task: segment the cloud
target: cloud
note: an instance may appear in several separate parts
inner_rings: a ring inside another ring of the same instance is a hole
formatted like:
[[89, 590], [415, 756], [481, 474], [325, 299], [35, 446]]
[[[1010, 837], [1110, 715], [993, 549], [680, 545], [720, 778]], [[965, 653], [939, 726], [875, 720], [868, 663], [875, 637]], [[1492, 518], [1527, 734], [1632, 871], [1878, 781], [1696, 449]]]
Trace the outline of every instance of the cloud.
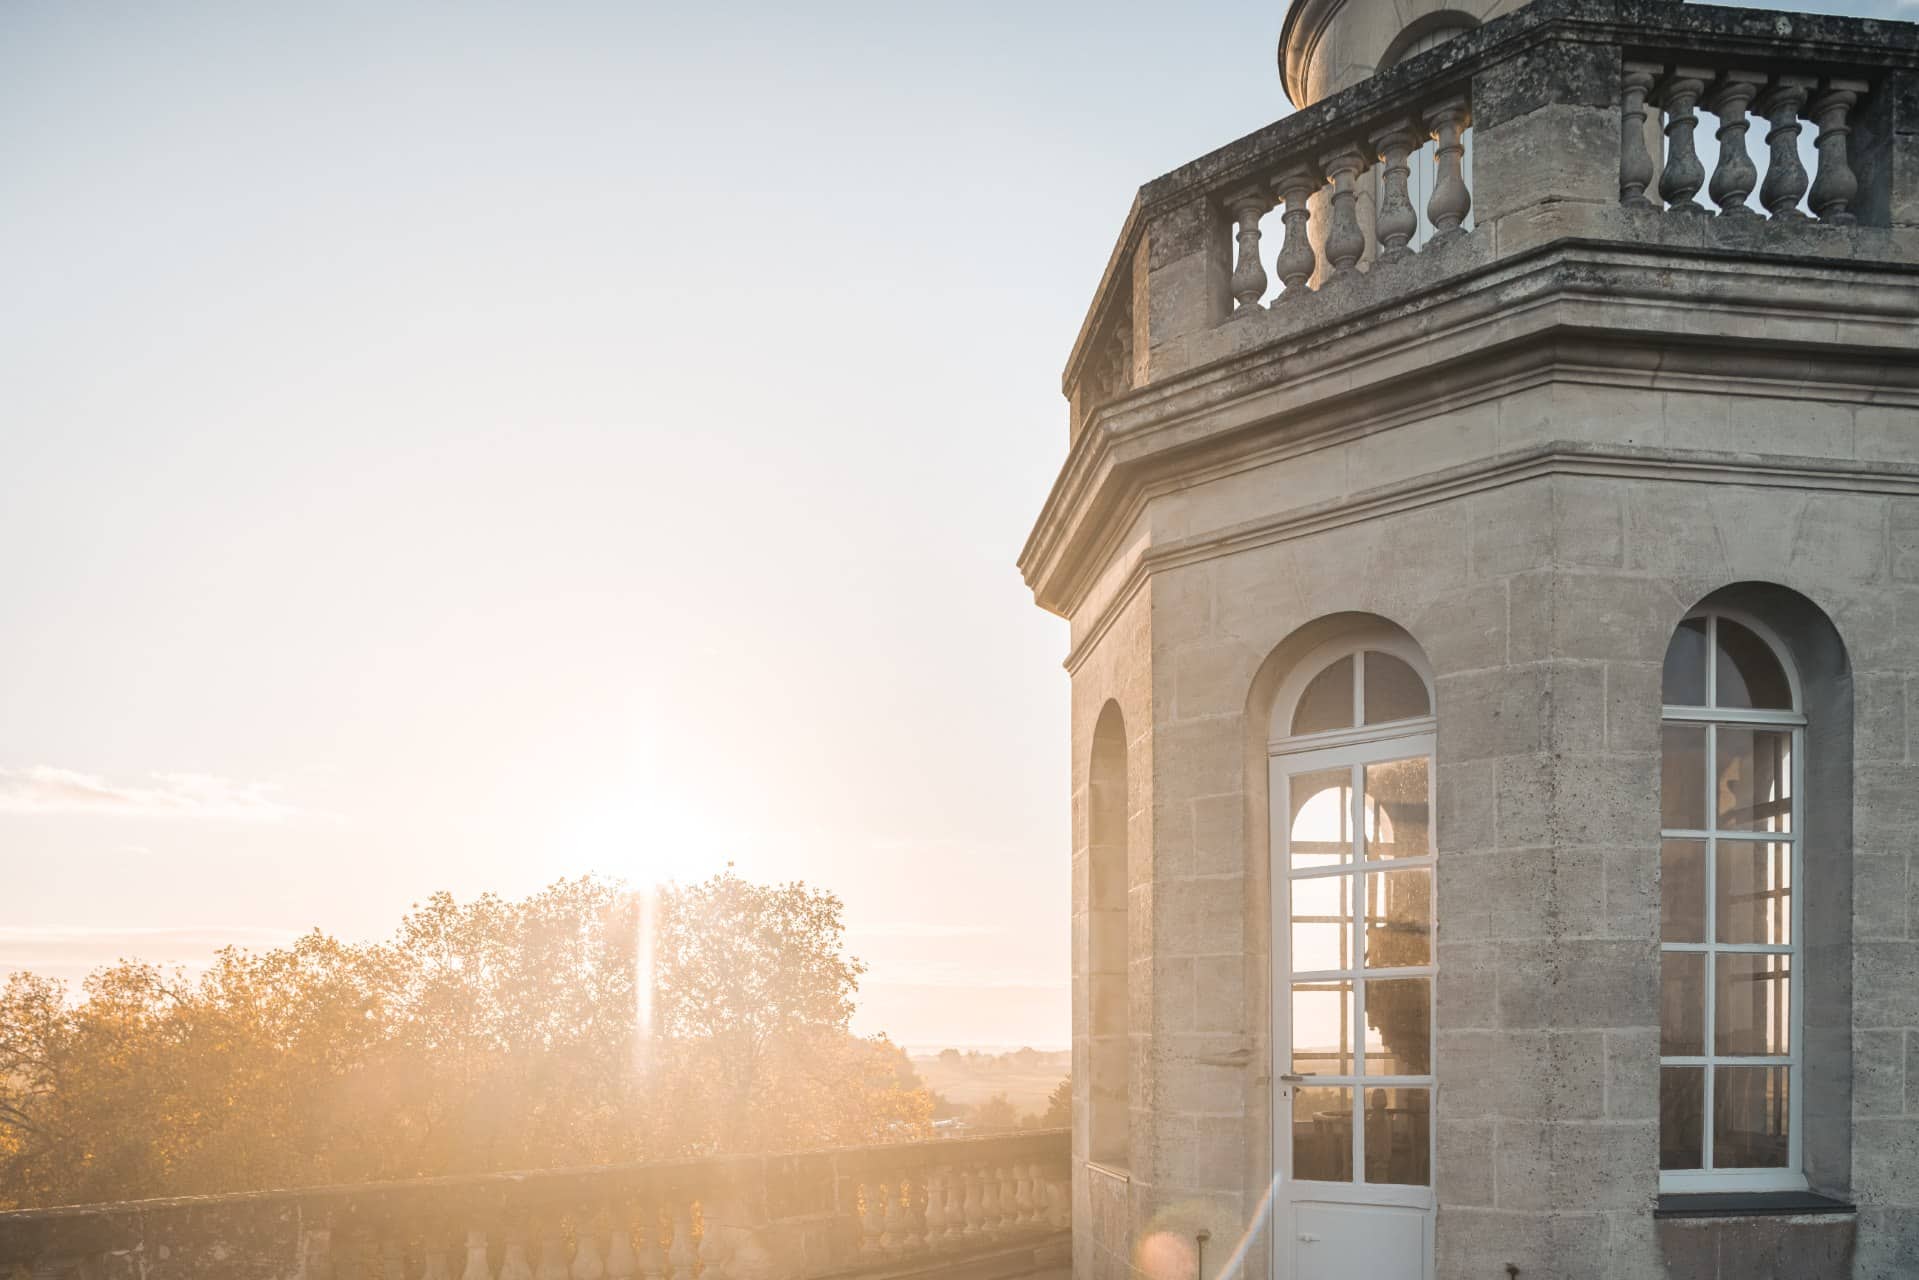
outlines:
[[96, 968], [126, 957], [163, 966], [181, 965], [192, 971], [206, 966], [221, 947], [233, 945], [258, 951], [285, 945], [297, 936], [294, 930], [246, 925], [208, 925], [169, 927], [0, 926], [0, 979], [10, 972], [23, 970], [76, 983]]
[[114, 784], [99, 776], [45, 765], [19, 769], [0, 768], [0, 813], [31, 814], [96, 814], [131, 817], [209, 819], [255, 822], [278, 822], [301, 812], [274, 799], [277, 785], [257, 782], [245, 783], [212, 775], [185, 773], [153, 773], [146, 785]]
[[1006, 932], [1004, 925], [982, 924], [947, 924], [912, 922], [884, 922], [875, 924], [849, 925], [847, 931], [850, 936], [872, 938], [890, 937], [913, 938], [972, 938], [998, 935]]

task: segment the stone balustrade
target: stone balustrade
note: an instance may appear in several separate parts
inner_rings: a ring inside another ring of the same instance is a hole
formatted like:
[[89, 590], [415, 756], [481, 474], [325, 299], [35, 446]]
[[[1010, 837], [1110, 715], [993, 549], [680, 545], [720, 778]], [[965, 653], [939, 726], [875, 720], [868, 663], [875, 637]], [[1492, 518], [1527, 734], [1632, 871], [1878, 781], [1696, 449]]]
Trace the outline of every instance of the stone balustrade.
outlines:
[[929, 1276], [964, 1267], [968, 1274], [1014, 1277], [1066, 1270], [1070, 1247], [1069, 1131], [1049, 1130], [998, 1137], [940, 1140], [765, 1157], [723, 1157], [629, 1166], [478, 1176], [0, 1213], [0, 1277], [171, 1280], [690, 1280], [785, 1280], [867, 1272]]
[[[1501, 266], [1558, 244], [1609, 245], [1904, 263], [1919, 260], [1919, 25], [1643, 0], [1535, 0], [1146, 184], [1129, 215], [1064, 374], [1074, 437], [1104, 407], [1199, 368], [1272, 344], [1309, 342], [1363, 316], [1492, 276]], [[1701, 153], [1703, 112], [1715, 117], [1716, 156]], [[1814, 135], [1812, 171], [1799, 155], [1802, 130]]]

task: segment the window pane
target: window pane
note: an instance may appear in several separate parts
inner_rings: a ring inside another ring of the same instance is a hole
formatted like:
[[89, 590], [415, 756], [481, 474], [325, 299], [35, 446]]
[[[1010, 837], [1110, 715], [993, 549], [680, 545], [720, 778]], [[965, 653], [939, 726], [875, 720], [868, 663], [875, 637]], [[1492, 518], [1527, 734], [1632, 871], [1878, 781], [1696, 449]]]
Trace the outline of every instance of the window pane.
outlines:
[[1297, 735], [1350, 727], [1354, 725], [1353, 710], [1353, 657], [1347, 656], [1330, 665], [1310, 682], [1302, 695], [1294, 716], [1292, 732]]
[[1367, 1033], [1365, 1074], [1374, 1075], [1423, 1075], [1430, 1071], [1431, 980], [1425, 977], [1366, 981], [1365, 988]]
[[1300, 1074], [1342, 1075], [1351, 1073], [1352, 1031], [1352, 982], [1342, 981], [1293, 985], [1291, 994], [1292, 1013], [1292, 1072]]
[[1715, 984], [1715, 1029], [1714, 1052], [1719, 1055], [1783, 1055], [1789, 1052], [1790, 993], [1789, 956], [1719, 952], [1714, 956]]
[[1430, 1091], [1424, 1088], [1367, 1088], [1362, 1137], [1365, 1155], [1365, 1181], [1369, 1183], [1423, 1186], [1430, 1185]]
[[1297, 1179], [1349, 1183], [1352, 1179], [1352, 1089], [1348, 1087], [1309, 1087], [1294, 1089], [1293, 1096], [1293, 1176]]
[[1366, 878], [1366, 902], [1365, 967], [1370, 968], [1406, 967], [1431, 964], [1431, 920], [1432, 872], [1424, 867], [1403, 871], [1367, 873]]
[[1293, 775], [1288, 781], [1290, 864], [1295, 868], [1337, 865], [1350, 861], [1352, 850], [1352, 774], [1348, 767]]
[[1785, 1168], [1789, 1159], [1789, 1069], [1782, 1066], [1766, 1067], [1719, 1067], [1714, 1070], [1714, 1168]]
[[1343, 875], [1293, 880], [1291, 884], [1291, 969], [1296, 972], [1349, 968], [1352, 962], [1352, 876]]
[[1717, 727], [1717, 785], [1716, 804], [1719, 828], [1730, 830], [1790, 831], [1791, 731], [1758, 729], [1724, 725]]
[[1717, 706], [1731, 708], [1790, 709], [1792, 705], [1791, 693], [1784, 669], [1770, 647], [1748, 628], [1728, 619], [1717, 620]]
[[1703, 1120], [1705, 1067], [1663, 1067], [1660, 1073], [1660, 1170], [1700, 1169], [1703, 1162]]
[[1374, 859], [1423, 856], [1430, 853], [1428, 759], [1423, 757], [1368, 765], [1364, 771], [1367, 817], [1367, 858]]
[[1723, 840], [1717, 844], [1716, 897], [1715, 923], [1719, 942], [1788, 945], [1791, 941], [1791, 846], [1786, 844]]
[[1662, 842], [1661, 861], [1661, 937], [1664, 942], [1705, 942], [1705, 842], [1694, 840], [1667, 840]]
[[1701, 830], [1705, 827], [1706, 765], [1705, 763], [1705, 727], [1668, 725], [1662, 727], [1662, 763], [1661, 786], [1662, 827], [1669, 829]]
[[1430, 702], [1425, 684], [1416, 671], [1400, 659], [1380, 652], [1368, 651], [1365, 655], [1364, 688], [1364, 721], [1369, 725], [1430, 715]]
[[1661, 1054], [1672, 1056], [1694, 1056], [1704, 1054], [1705, 955], [1701, 953], [1669, 952], [1661, 953]]
[[1662, 699], [1666, 705], [1702, 706], [1706, 704], [1706, 623], [1704, 619], [1687, 619], [1674, 633], [1665, 658]]

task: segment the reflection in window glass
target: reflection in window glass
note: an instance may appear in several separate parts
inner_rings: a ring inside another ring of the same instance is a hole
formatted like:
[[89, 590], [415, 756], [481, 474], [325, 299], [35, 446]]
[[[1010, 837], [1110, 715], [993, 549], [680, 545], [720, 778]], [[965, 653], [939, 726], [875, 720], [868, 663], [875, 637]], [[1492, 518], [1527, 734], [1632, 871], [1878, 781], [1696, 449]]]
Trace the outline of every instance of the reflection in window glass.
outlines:
[[1374, 860], [1430, 854], [1428, 757], [1421, 757], [1364, 766], [1364, 785], [1369, 828], [1366, 857]]
[[1713, 1113], [1714, 1166], [1726, 1168], [1786, 1168], [1789, 1157], [1789, 1071], [1781, 1066], [1739, 1067], [1720, 1066], [1715, 1069]]
[[1288, 779], [1290, 864], [1295, 868], [1337, 865], [1349, 862], [1353, 851], [1351, 771], [1348, 767], [1297, 774]]
[[1716, 670], [1716, 706], [1728, 708], [1788, 710], [1792, 705], [1791, 689], [1784, 670], [1771, 648], [1748, 628], [1722, 616], [1716, 620], [1717, 641]]
[[1340, 1087], [1301, 1087], [1293, 1090], [1293, 1175], [1296, 1179], [1329, 1182], [1350, 1182], [1352, 1178], [1352, 1088]]
[[1430, 1185], [1431, 1117], [1430, 1090], [1415, 1087], [1375, 1088], [1365, 1089], [1363, 1140], [1365, 1151], [1364, 1179], [1367, 1183], [1423, 1186]]
[[1789, 831], [1791, 826], [1791, 731], [1721, 725], [1716, 728], [1716, 808], [1720, 830]]
[[1701, 1169], [1703, 1163], [1703, 1124], [1705, 1067], [1662, 1067], [1660, 1074], [1660, 1169], [1665, 1170]]
[[1299, 1074], [1350, 1074], [1353, 1036], [1352, 985], [1350, 981], [1333, 982], [1294, 984], [1291, 993], [1292, 1015], [1292, 1072]]
[[1424, 681], [1412, 667], [1398, 658], [1376, 651], [1365, 653], [1363, 702], [1365, 724], [1372, 725], [1430, 715], [1430, 702]]
[[1663, 942], [1697, 943], [1705, 941], [1706, 907], [1705, 899], [1706, 867], [1705, 842], [1701, 840], [1664, 840], [1661, 846], [1661, 938]]
[[1781, 843], [1723, 840], [1717, 843], [1715, 922], [1719, 943], [1784, 945], [1791, 943], [1791, 845]]
[[1372, 1075], [1423, 1075], [1431, 1069], [1431, 979], [1420, 977], [1370, 980], [1366, 984], [1366, 1073]]
[[1790, 992], [1788, 956], [1776, 954], [1758, 954], [1721, 951], [1715, 955], [1715, 1023], [1714, 1052], [1719, 1055], [1784, 1055], [1789, 1052]]
[[1661, 788], [1662, 826], [1669, 829], [1702, 830], [1705, 826], [1706, 762], [1706, 731], [1705, 727], [1667, 724], [1662, 728], [1662, 765]]
[[1423, 867], [1402, 871], [1369, 873], [1365, 876], [1366, 892], [1365, 968], [1413, 967], [1431, 963], [1432, 872]]
[[1349, 655], [1333, 663], [1312, 679], [1301, 696], [1293, 720], [1292, 733], [1298, 735], [1354, 727], [1354, 658]]
[[1704, 706], [1707, 701], [1706, 679], [1707, 659], [1706, 619], [1701, 618], [1686, 619], [1676, 631], [1667, 650], [1664, 666], [1662, 697], [1665, 705], [1682, 706]]
[[1671, 1056], [1695, 1056], [1704, 1054], [1705, 954], [1696, 952], [1669, 952], [1661, 954], [1661, 1054]]
[[1344, 969], [1352, 964], [1353, 917], [1351, 900], [1352, 876], [1342, 875], [1297, 879], [1291, 881], [1291, 967], [1296, 972]]

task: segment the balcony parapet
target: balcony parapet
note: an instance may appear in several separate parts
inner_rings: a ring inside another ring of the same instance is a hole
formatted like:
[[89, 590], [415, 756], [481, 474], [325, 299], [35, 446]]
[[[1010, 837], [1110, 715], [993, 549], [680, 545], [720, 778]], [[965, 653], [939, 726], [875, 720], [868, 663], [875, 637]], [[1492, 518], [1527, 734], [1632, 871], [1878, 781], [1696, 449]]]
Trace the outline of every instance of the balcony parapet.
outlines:
[[1070, 1250], [1070, 1130], [1047, 1130], [1000, 1137], [940, 1140], [781, 1155], [729, 1157], [68, 1207], [0, 1213], [0, 1276], [218, 1280], [622, 1280], [633, 1277], [793, 1280], [842, 1275], [933, 1275], [964, 1265], [970, 1274], [1012, 1277], [1067, 1267]]
[[[1638, 0], [1537, 0], [1491, 21], [1144, 185], [1135, 200], [1063, 374], [1074, 439], [1111, 402], [1210, 362], [1355, 319], [1558, 242], [1606, 242], [1676, 253], [1919, 265], [1919, 24]], [[1430, 141], [1434, 157], [1424, 242], [1408, 188], [1409, 157]], [[1708, 175], [1697, 146], [1701, 108], [1718, 113], [1719, 158]], [[1282, 208], [1281, 243], [1267, 272], [1261, 219]], [[1816, 135], [1810, 172], [1797, 155], [1801, 130]], [[1470, 174], [1460, 138], [1471, 130]]]

